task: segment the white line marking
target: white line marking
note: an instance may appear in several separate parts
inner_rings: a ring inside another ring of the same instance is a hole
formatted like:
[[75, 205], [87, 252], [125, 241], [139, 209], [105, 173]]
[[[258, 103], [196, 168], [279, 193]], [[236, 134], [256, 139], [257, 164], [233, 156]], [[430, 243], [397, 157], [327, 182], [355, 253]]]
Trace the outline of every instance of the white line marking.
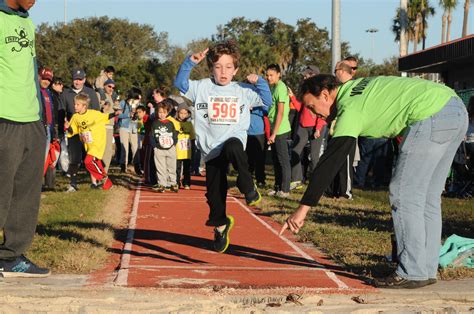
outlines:
[[[199, 201], [195, 200], [167, 200], [158, 199], [154, 200], [141, 200], [138, 202], [143, 203], [196, 203]], [[228, 200], [230, 201], [226, 201], [226, 203], [237, 203], [236, 201], [232, 201]], [[202, 200], [203, 202], [205, 201], [203, 200]]]
[[[272, 227], [259, 217], [257, 216], [248, 208], [236, 198], [234, 196], [234, 200], [246, 211], [254, 218], [258, 221], [274, 234], [282, 240], [287, 244], [294, 250], [304, 258], [310, 261], [316, 262], [314, 259], [302, 250], [292, 242], [285, 237], [284, 236], [280, 236], [278, 232], [272, 228]], [[326, 269], [325, 272], [329, 278], [335, 282], [340, 289], [348, 289], [349, 287], [343, 282], [339, 279], [337, 277], [334, 273]], [[320, 268], [325, 268], [322, 264]]]
[[170, 266], [150, 265], [134, 265], [129, 267], [129, 269], [137, 268], [144, 269], [175, 269], [198, 270], [215, 270], [219, 271], [223, 270], [238, 271], [289, 271], [287, 270], [296, 271], [327, 271], [322, 267], [286, 267], [288, 268], [280, 267], [248, 267], [242, 266], [244, 267], [234, 266], [176, 266], [168, 265]]
[[128, 277], [130, 262], [130, 254], [132, 251], [132, 244], [134, 236], [136, 225], [136, 221], [137, 217], [139, 200], [140, 196], [140, 182], [138, 188], [135, 193], [133, 205], [128, 226], [129, 229], [127, 234], [127, 238], [124, 246], [119, 269], [116, 277], [114, 281], [115, 285], [126, 286], [128, 282]]

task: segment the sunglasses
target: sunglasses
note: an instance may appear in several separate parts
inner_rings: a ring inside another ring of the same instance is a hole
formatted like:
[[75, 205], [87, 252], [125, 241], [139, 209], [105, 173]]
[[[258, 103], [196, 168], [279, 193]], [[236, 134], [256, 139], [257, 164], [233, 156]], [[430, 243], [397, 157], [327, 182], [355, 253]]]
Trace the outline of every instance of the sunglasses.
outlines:
[[352, 70], [357, 70], [358, 69], [357, 65], [356, 67], [351, 67]]
[[108, 88], [115, 89], [115, 86], [111, 85], [107, 85]]

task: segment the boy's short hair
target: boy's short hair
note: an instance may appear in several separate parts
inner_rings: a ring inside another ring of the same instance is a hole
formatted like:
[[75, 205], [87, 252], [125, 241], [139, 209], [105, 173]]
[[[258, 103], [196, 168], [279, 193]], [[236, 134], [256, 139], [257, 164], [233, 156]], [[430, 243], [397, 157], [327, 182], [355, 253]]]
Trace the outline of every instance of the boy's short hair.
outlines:
[[172, 109], [173, 109], [178, 106], [178, 103], [172, 99], [168, 98], [165, 99], [157, 104], [155, 110], [158, 112], [159, 109], [163, 109], [167, 111], [168, 113], [172, 111]]
[[352, 61], [358, 63], [358, 61], [356, 57], [352, 56], [348, 56], [342, 61]]
[[228, 41], [221, 42], [216, 44], [210, 48], [207, 55], [207, 59], [208, 67], [212, 70], [213, 65], [217, 62], [222, 55], [230, 55], [233, 59], [234, 67], [237, 68], [240, 66], [240, 53], [239, 48], [235, 40], [226, 40]]
[[111, 73], [115, 73], [115, 68], [112, 66], [107, 66], [106, 68], [105, 66], [104, 72]]
[[136, 107], [137, 112], [139, 110], [146, 111], [146, 107], [144, 105], [140, 105]]
[[81, 104], [86, 105], [86, 107], [89, 107], [90, 103], [90, 98], [88, 94], [84, 93], [79, 93], [74, 97], [74, 101], [75, 103], [77, 102]]

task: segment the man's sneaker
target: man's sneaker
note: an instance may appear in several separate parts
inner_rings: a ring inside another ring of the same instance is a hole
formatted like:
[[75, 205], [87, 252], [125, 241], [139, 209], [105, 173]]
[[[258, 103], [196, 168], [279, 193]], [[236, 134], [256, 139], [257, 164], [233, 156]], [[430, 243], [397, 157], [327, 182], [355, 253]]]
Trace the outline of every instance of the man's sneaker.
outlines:
[[178, 193], [179, 191], [179, 186], [177, 185], [172, 185], [170, 189], [171, 189], [171, 192]]
[[286, 199], [290, 197], [290, 193], [288, 192], [284, 192], [280, 190], [281, 191], [279, 191], [274, 195], [279, 198], [284, 198]]
[[184, 185], [184, 189], [186, 190], [190, 190], [190, 186], [188, 185]]
[[232, 228], [234, 224], [234, 218], [231, 216], [227, 216], [227, 221], [225, 229], [221, 232], [218, 231], [216, 227], [214, 230], [214, 250], [218, 252], [219, 253], [224, 253], [227, 249], [229, 245], [230, 241], [230, 239], [229, 235]]
[[295, 181], [290, 183], [290, 190], [299, 190], [303, 188], [303, 183], [302, 185], [301, 181]]
[[153, 190], [158, 192], [160, 193], [164, 193], [165, 191], [165, 187], [161, 185], [157, 184], [154, 187], [153, 185]]
[[66, 193], [70, 193], [75, 192], [78, 190], [77, 187], [73, 186], [74, 185], [69, 185], [66, 191]]
[[22, 277], [26, 278], [33, 277], [39, 278], [42, 277], [46, 277], [51, 274], [49, 269], [39, 267], [33, 263], [23, 255], [10, 261], [6, 260], [0, 260], [0, 276], [5, 278]]
[[253, 191], [250, 192], [245, 195], [245, 199], [248, 206], [255, 206], [259, 204], [261, 202], [262, 198], [260, 193], [256, 187], [255, 187]]
[[427, 280], [414, 280], [404, 279], [394, 272], [394, 273], [384, 278], [374, 279], [374, 285], [379, 288], [396, 289], [413, 289], [423, 287], [427, 285], [436, 283], [429, 279]]
[[104, 177], [106, 178], [102, 179], [101, 186], [103, 190], [108, 190], [112, 188], [113, 184], [111, 180], [107, 177]]

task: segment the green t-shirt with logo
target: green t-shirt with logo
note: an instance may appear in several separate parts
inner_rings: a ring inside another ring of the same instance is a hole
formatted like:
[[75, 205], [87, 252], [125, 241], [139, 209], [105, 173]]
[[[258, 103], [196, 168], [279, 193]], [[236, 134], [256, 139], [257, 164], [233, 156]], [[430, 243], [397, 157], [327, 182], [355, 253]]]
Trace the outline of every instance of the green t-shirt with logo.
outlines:
[[291, 127], [289, 121], [289, 110], [290, 112], [289, 103], [289, 98], [287, 86], [280, 80], [278, 83], [270, 87], [272, 95], [272, 105], [269, 110], [268, 116], [270, 123], [272, 131], [273, 130], [275, 123], [277, 115], [278, 108], [278, 103], [284, 103], [284, 109], [283, 116], [277, 135], [280, 135], [291, 131]]
[[400, 77], [381, 76], [362, 78], [349, 81], [339, 87], [336, 100], [338, 113], [333, 137], [349, 136], [354, 138], [359, 136], [377, 138], [390, 138], [401, 134], [404, 129], [415, 122], [429, 117], [441, 110], [451, 97], [457, 97], [456, 93], [449, 87], [423, 79]]
[[13, 14], [7, 14], [0, 11], [0, 118], [18, 122], [27, 122], [38, 121], [40, 118], [40, 108], [37, 96], [37, 86], [34, 78], [36, 73], [34, 58], [36, 54], [35, 49], [35, 28], [30, 18], [20, 16]]

